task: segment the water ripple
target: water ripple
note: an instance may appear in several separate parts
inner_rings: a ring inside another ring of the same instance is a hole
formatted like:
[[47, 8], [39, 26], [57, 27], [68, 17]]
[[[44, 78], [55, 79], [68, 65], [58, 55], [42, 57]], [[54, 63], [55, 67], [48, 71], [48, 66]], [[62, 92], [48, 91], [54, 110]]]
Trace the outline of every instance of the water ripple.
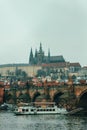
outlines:
[[13, 113], [9, 112], [0, 112], [0, 130], [76, 130], [74, 129], [79, 130], [86, 130], [87, 126], [87, 117], [78, 117], [72, 116], [56, 115], [35, 115], [19, 116], [15, 116]]

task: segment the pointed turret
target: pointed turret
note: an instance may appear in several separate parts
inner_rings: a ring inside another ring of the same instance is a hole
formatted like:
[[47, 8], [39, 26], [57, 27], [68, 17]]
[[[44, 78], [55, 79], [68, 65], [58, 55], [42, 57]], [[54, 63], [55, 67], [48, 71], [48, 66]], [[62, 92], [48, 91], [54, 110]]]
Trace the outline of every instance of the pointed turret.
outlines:
[[33, 63], [33, 55], [32, 48], [31, 48], [29, 60], [29, 64], [32, 65]]
[[50, 63], [50, 49], [48, 49], [48, 63]]
[[42, 49], [42, 44], [40, 42], [40, 47], [39, 52], [42, 53], [43, 52]]

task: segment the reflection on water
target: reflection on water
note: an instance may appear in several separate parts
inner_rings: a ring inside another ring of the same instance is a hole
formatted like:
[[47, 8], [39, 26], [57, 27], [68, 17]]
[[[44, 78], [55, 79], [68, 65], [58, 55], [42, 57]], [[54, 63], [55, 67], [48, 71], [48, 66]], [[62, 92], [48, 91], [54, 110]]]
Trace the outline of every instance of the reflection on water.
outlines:
[[86, 130], [87, 126], [87, 117], [72, 116], [58, 115], [37, 115], [17, 116], [10, 112], [0, 112], [0, 130]]

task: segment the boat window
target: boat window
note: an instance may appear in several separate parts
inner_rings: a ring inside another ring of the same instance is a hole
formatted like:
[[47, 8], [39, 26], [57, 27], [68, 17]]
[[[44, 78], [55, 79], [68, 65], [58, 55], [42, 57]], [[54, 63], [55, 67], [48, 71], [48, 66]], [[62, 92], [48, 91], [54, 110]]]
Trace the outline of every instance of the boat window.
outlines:
[[28, 112], [28, 109], [26, 109], [26, 112]]
[[46, 111], [49, 111], [49, 109], [46, 109]]
[[23, 113], [25, 110], [26, 109], [22, 109]]
[[32, 108], [31, 111], [34, 111]]

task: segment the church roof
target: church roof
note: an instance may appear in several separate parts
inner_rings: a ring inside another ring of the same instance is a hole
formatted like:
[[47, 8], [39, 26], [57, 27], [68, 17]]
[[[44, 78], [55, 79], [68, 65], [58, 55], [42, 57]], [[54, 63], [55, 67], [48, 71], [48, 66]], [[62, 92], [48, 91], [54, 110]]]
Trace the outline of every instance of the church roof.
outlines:
[[50, 56], [50, 62], [65, 62], [65, 61], [62, 55], [58, 56]]
[[[54, 63], [65, 62], [65, 61], [62, 55], [58, 56], [50, 56], [49, 61], [49, 63]], [[48, 60], [48, 56], [44, 56], [44, 61], [47, 62]]]

